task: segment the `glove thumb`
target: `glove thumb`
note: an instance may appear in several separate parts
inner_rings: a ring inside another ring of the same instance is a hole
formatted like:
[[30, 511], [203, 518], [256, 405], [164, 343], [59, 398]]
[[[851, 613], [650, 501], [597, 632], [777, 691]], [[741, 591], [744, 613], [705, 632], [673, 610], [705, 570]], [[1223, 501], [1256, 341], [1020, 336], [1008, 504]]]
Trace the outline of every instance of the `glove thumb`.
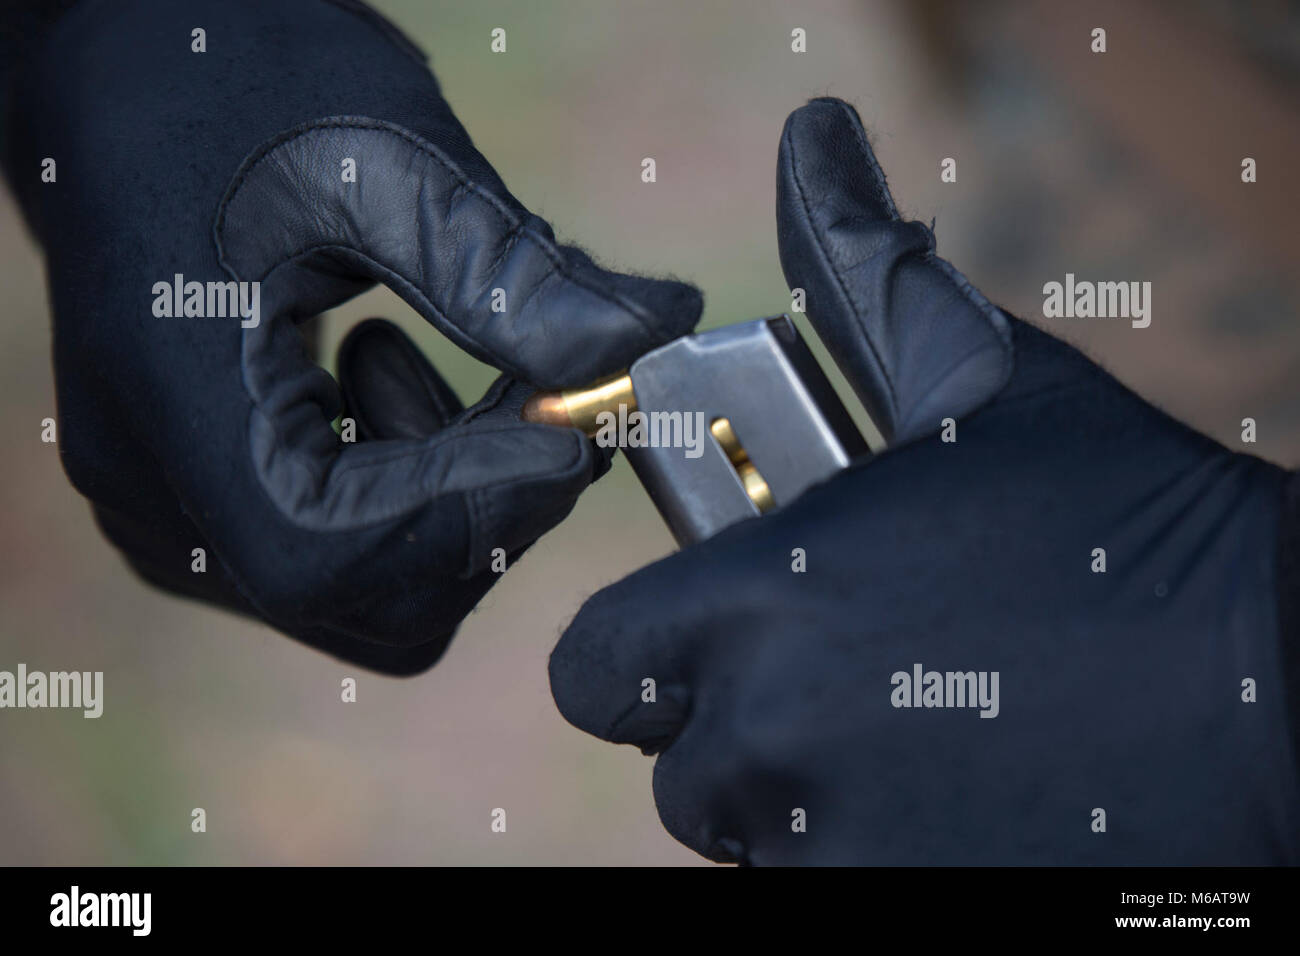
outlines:
[[856, 111], [841, 100], [826, 98], [813, 100], [788, 117], [780, 144], [777, 180], [777, 222], [781, 264], [790, 287], [805, 289], [808, 316], [882, 433], [892, 444], [909, 441], [937, 431], [944, 417], [960, 418], [985, 402], [1003, 387], [1012, 369], [1011, 334], [1007, 318], [948, 263], [934, 255], [934, 236], [924, 224], [901, 220]]

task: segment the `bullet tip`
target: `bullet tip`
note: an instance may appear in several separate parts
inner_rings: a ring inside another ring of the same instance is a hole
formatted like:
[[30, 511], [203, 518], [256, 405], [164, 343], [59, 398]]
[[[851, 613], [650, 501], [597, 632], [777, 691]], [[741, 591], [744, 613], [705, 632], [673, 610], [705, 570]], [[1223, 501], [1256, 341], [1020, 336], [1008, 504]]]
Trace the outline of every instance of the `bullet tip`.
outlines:
[[573, 427], [563, 396], [559, 391], [539, 391], [530, 396], [525, 402], [521, 411], [522, 420], [534, 423], [554, 425], [564, 427]]

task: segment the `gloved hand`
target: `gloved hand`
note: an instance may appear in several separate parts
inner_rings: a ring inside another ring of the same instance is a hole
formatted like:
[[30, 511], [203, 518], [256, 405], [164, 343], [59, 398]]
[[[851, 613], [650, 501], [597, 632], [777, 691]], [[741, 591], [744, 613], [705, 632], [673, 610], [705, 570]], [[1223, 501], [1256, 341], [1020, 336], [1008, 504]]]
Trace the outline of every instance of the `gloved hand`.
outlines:
[[[576, 248], [558, 245], [550, 227], [514, 199], [456, 120], [419, 52], [394, 27], [355, 0], [84, 1], [29, 42], [31, 55], [14, 73], [5, 126], [7, 176], [46, 254], [54, 315], [60, 453], [69, 478], [92, 502], [102, 528], [140, 574], [163, 587], [245, 611], [320, 649], [384, 671], [412, 672], [436, 661], [460, 621], [499, 576], [490, 568], [497, 548], [514, 557], [562, 518], [605, 462], [582, 434], [519, 422], [518, 409], [530, 386], [582, 385], [693, 327], [702, 305], [696, 289], [605, 271]], [[389, 285], [452, 341], [506, 375], [468, 412], [400, 330], [387, 324], [365, 325], [343, 346], [338, 384], [311, 360], [296, 325], [377, 283]], [[345, 444], [330, 422], [343, 411], [358, 422], [357, 442]], [[244, 282], [243, 312], [207, 283]], [[55, 160], [54, 181], [43, 181], [45, 157]], [[195, 548], [205, 549], [206, 571], [196, 572]]]
[[[894, 446], [878, 458], [852, 467], [775, 514], [741, 523], [596, 594], [579, 613], [550, 658], [552, 690], [565, 718], [590, 733], [657, 753], [653, 793], [671, 835], [710, 858], [758, 863], [983, 864], [1300, 863], [1300, 789], [1297, 785], [1296, 521], [1294, 481], [1281, 469], [1217, 445], [1150, 406], [1070, 347], [993, 307], [933, 251], [933, 236], [922, 224], [901, 221], [854, 110], [838, 100], [816, 100], [789, 117], [780, 146], [777, 225], [786, 280], [807, 292], [808, 314]], [[794, 549], [804, 549], [806, 572], [795, 572]]]

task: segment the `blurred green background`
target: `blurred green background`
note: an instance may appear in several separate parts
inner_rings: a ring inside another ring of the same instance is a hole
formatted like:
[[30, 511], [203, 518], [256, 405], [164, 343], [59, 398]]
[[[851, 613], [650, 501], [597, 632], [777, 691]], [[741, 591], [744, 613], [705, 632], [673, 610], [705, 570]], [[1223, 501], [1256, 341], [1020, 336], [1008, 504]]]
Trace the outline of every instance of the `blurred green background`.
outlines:
[[[429, 53], [448, 100], [517, 197], [608, 265], [686, 277], [704, 288], [709, 326], [787, 310], [789, 301], [777, 258], [773, 213], [776, 146], [786, 113], [813, 95], [835, 94], [858, 105], [904, 214], [935, 221], [940, 251], [997, 302], [1076, 342], [1158, 405], [1225, 442], [1237, 443], [1243, 416], [1259, 421], [1259, 453], [1289, 466], [1300, 462], [1300, 246], [1295, 231], [1300, 135], [1296, 106], [1299, 27], [1293, 4], [1208, 2], [822, 2], [382, 1], [375, 3]], [[106, 713], [95, 722], [69, 711], [0, 711], [0, 863], [426, 863], [680, 864], [700, 861], [661, 831], [650, 794], [651, 760], [573, 731], [553, 708], [545, 663], [557, 636], [588, 594], [671, 550], [671, 540], [624, 462], [582, 499], [571, 519], [531, 551], [466, 622], [444, 660], [426, 676], [385, 680], [337, 663], [259, 626], [145, 588], [97, 535], [87, 507], [62, 476], [54, 447], [39, 443], [39, 420], [55, 413], [42, 263], [6, 194], [0, 194], [1, 424], [9, 440], [0, 481], [0, 668], [104, 670]], [[1053, 326], [1041, 320], [1042, 285], [1071, 271], [1081, 278], [1153, 281], [1154, 321], [1145, 331], [1115, 321]], [[412, 331], [465, 399], [473, 400], [494, 377], [423, 325], [396, 296], [379, 289], [325, 319], [326, 353], [358, 318], [385, 314]], [[340, 703], [340, 679], [358, 677], [359, 702]], [[1089, 53], [1092, 27], [1107, 28], [1109, 53]], [[1259, 183], [1240, 183], [1242, 157], [1259, 161]], [[939, 182], [942, 158], [958, 160], [958, 183]], [[208, 833], [190, 832], [191, 808], [207, 809]], [[507, 29], [507, 53], [488, 51], [492, 28]], [[658, 183], [640, 182], [640, 160], [656, 158]], [[807, 30], [808, 53], [790, 52], [793, 28]], [[508, 811], [507, 833], [490, 832], [495, 807]]]

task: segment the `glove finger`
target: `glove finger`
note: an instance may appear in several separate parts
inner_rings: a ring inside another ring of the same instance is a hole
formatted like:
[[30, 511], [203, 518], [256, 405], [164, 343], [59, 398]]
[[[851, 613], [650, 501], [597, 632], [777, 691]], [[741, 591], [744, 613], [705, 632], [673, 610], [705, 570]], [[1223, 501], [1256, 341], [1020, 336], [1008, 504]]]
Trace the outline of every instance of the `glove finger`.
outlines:
[[692, 577], [698, 593], [699, 570], [715, 563], [676, 567], [678, 555], [620, 584], [603, 590], [590, 600], [563, 635], [550, 660], [551, 689], [561, 713], [574, 725], [607, 741], [637, 745], [646, 753], [658, 754], [653, 781], [656, 806], [665, 828], [678, 841], [716, 862], [746, 862], [753, 859], [755, 835], [789, 831], [792, 809], [808, 804], [806, 789], [793, 779], [790, 749], [800, 746], [796, 728], [776, 725], [774, 686], [760, 681], [772, 660], [762, 625], [773, 615], [737, 610], [757, 607], [752, 596], [734, 592], [739, 580], [722, 575], [709, 583], [728, 596], [717, 614], [694, 610], [708, 603], [706, 595], [690, 603], [672, 599]]
[[464, 411], [464, 405], [422, 352], [399, 327], [383, 319], [369, 319], [354, 327], [339, 346], [337, 359], [338, 379], [343, 398], [344, 415], [355, 419], [358, 437], [363, 440], [418, 439], [432, 436]]
[[[642, 353], [692, 329], [703, 307], [699, 291], [683, 283], [623, 274], [600, 268], [579, 248], [557, 244], [550, 225], [527, 211], [507, 190], [442, 103], [428, 137], [392, 122], [364, 117], [336, 117], [310, 123], [273, 138], [246, 159], [221, 204], [215, 230], [222, 265], [236, 279], [261, 281], [263, 302], [298, 315], [331, 307], [376, 280], [389, 285], [437, 328], [474, 357], [541, 387], [576, 386], [625, 367]], [[355, 182], [340, 174], [341, 157], [351, 161]], [[281, 224], [276, 230], [263, 228], [268, 220]]]
[[[254, 401], [247, 414], [234, 419], [244, 427], [249, 469], [263, 494], [242, 494], [230, 505], [239, 511], [237, 520], [204, 522], [219, 554], [228, 555], [248, 590], [260, 596], [259, 607], [285, 630], [296, 630], [303, 622], [331, 624], [347, 609], [374, 605], [377, 595], [395, 597], [382, 616], [354, 614], [356, 630], [406, 640], [402, 629], [420, 616], [410, 596], [427, 593], [436, 578], [469, 578], [491, 567], [496, 556], [521, 550], [564, 517], [597, 471], [597, 456], [582, 432], [519, 421], [518, 408], [532, 389], [503, 376], [480, 402], [428, 438], [344, 442], [329, 424], [341, 412], [341, 392], [331, 376], [308, 358], [292, 323], [275, 319], [244, 331], [245, 379]], [[194, 500], [224, 501], [231, 495], [225, 486], [193, 491]], [[249, 520], [248, 508], [268, 505]]]
[[692, 702], [687, 673], [679, 666], [684, 659], [677, 646], [690, 641], [692, 630], [677, 619], [675, 600], [665, 600], [673, 569], [671, 557], [595, 594], [587, 601], [561, 637], [549, 660], [551, 692], [562, 715], [574, 726], [609, 742], [634, 744], [648, 754], [659, 752], [675, 738], [685, 723]]
[[[464, 413], [460, 421], [474, 421], [516, 425], [522, 420], [524, 404], [536, 392], [532, 387], [516, 381], [503, 374], [489, 391], [486, 398]], [[588, 438], [588, 447], [593, 455], [591, 484], [609, 472], [617, 447], [600, 445]], [[493, 397], [499, 390], [500, 394], [498, 398]]]
[[823, 97], [793, 112], [786, 121], [779, 152], [777, 182], [777, 221], [781, 263], [790, 287], [805, 289], [808, 316], [885, 437], [898, 443], [938, 431], [942, 418], [966, 415], [997, 393], [1011, 374], [1012, 354], [1010, 331], [1004, 316], [945, 261], [934, 255], [934, 234], [922, 223], [901, 220], [856, 111], [843, 101]]
[[[271, 497], [301, 527], [315, 531], [346, 531], [383, 521], [416, 521], [428, 504], [445, 497], [462, 497], [471, 519], [467, 537], [491, 549], [513, 550], [531, 542], [567, 513], [579, 492], [590, 482], [595, 466], [595, 453], [580, 431], [520, 422], [517, 411], [503, 411], [521, 405], [531, 388], [502, 377], [483, 400], [429, 439], [342, 443], [318, 407], [288, 404], [278, 411], [255, 410], [249, 435], [255, 464]], [[491, 557], [477, 550], [459, 567], [447, 569], [468, 574], [486, 567]]]
[[587, 602], [562, 636], [548, 661], [552, 694], [561, 713], [572, 725], [606, 741], [636, 745], [646, 754], [657, 753], [674, 740], [685, 723], [690, 707], [690, 689], [685, 676], [677, 670], [670, 648], [676, 637], [667, 622], [640, 615], [625, 614], [613, 587], [597, 594]]
[[[762, 607], [761, 599], [752, 593], [756, 576], [743, 573], [751, 540], [739, 527], [647, 567], [593, 595], [585, 604], [562, 636], [550, 658], [549, 672], [553, 696], [562, 715], [578, 728], [610, 742], [635, 744], [647, 753], [657, 753], [673, 741], [692, 712], [695, 678], [710, 660], [731, 660], [723, 667], [732, 674], [748, 656], [747, 642], [762, 623], [746, 609]], [[706, 593], [700, 593], [700, 581], [710, 583]]]
[[[741, 755], [720, 738], [710, 719], [694, 713], [675, 741], [657, 757], [653, 777], [653, 791], [657, 811], [665, 828], [672, 837], [708, 859], [721, 863], [749, 863], [749, 850], [740, 818], [733, 810], [733, 802], [723, 798], [745, 774]], [[766, 801], [766, 794], [761, 790], [747, 793], [750, 801]]]

